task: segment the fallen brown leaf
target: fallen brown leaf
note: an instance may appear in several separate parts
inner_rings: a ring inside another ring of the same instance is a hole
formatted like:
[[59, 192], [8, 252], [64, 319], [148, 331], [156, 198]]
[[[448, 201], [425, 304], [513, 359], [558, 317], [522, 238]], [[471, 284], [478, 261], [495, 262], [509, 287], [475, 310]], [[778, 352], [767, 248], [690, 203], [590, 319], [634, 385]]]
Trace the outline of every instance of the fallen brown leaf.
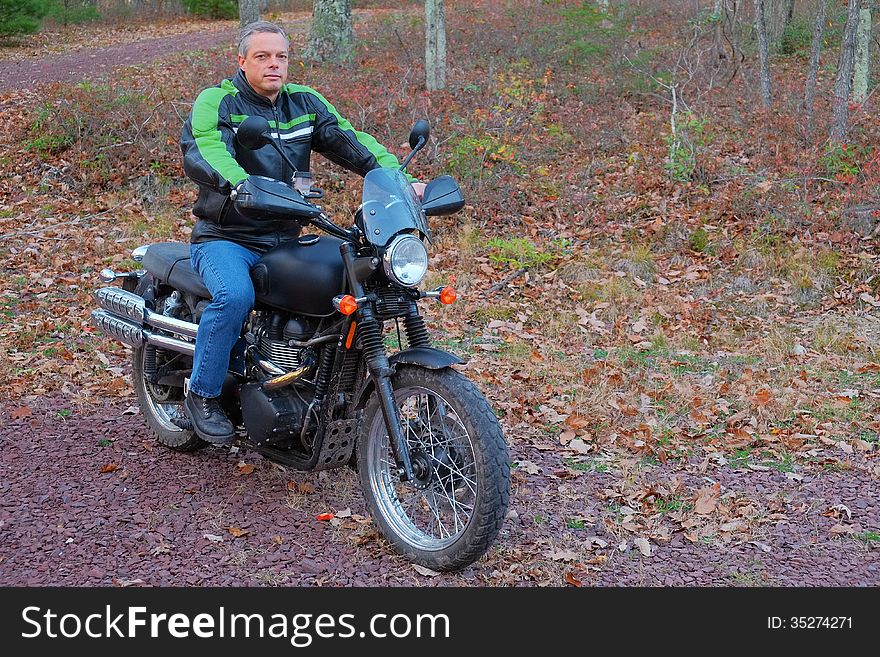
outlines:
[[119, 465], [112, 463], [108, 463], [110, 464], [106, 464], [100, 468], [100, 473], [105, 474], [103, 473], [108, 473], [113, 472], [119, 469]]
[[694, 512], [701, 515], [707, 515], [712, 513], [716, 507], [720, 497], [720, 483], [716, 483], [711, 486], [700, 489], [696, 495]]
[[570, 572], [565, 574], [565, 579], [566, 583], [572, 586], [577, 587], [582, 587], [582, 582], [578, 579]]
[[413, 568], [420, 574], [424, 576], [430, 577], [434, 577], [440, 575], [441, 573], [428, 568], [417, 564], [413, 564]]
[[27, 406], [23, 406], [12, 410], [10, 414], [12, 420], [16, 420], [32, 416], [32, 410]]

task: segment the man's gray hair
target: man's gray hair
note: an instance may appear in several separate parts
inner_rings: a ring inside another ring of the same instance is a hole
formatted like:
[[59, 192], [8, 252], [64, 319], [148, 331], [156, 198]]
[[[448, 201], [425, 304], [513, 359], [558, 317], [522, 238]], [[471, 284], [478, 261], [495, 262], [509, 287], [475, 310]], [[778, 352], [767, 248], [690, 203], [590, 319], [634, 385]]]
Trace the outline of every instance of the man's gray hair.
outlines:
[[267, 21], [255, 21], [248, 24], [241, 29], [238, 48], [238, 54], [245, 58], [249, 47], [252, 35], [256, 33], [276, 33], [282, 35], [289, 46], [289, 38], [285, 31], [279, 26], [274, 23]]

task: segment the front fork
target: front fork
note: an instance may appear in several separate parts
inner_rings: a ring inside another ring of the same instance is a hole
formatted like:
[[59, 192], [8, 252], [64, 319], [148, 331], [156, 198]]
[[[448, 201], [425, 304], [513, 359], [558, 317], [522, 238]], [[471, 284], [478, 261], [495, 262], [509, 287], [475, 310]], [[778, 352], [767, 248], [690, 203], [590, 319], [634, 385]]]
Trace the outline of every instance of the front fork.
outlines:
[[[389, 436], [393, 455], [398, 469], [401, 481], [414, 481], [414, 474], [407, 441], [401, 429], [400, 415], [394, 397], [391, 380], [394, 370], [391, 366], [382, 341], [381, 322], [376, 318], [372, 304], [366, 303], [360, 305], [357, 311], [358, 326], [363, 352], [369, 372], [374, 382]], [[354, 264], [356, 251], [352, 244], [346, 242], [339, 246], [352, 293], [357, 298], [365, 297], [365, 290], [355, 274]]]

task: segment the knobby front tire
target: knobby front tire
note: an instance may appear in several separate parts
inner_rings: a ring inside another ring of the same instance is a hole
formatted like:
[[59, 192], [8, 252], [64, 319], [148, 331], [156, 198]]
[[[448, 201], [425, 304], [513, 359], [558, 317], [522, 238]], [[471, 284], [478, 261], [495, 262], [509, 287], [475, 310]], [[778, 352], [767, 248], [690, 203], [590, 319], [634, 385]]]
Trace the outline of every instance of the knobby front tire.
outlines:
[[358, 445], [358, 473], [366, 502], [379, 529], [395, 550], [413, 562], [438, 571], [454, 571], [466, 567], [484, 555], [496, 539], [506, 514], [509, 500], [510, 472], [507, 448], [499, 423], [489, 404], [473, 383], [453, 369], [431, 370], [413, 366], [400, 366], [391, 381], [416, 475], [414, 482], [400, 482], [377, 394], [373, 394], [365, 409]]

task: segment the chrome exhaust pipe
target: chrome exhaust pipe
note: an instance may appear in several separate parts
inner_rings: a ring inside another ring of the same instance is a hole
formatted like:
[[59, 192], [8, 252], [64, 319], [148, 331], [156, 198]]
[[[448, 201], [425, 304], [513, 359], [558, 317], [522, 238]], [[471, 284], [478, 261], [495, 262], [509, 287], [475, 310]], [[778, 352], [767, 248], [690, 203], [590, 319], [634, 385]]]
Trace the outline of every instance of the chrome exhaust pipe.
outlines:
[[144, 330], [139, 326], [115, 316], [110, 313], [103, 310], [95, 310], [91, 312], [91, 320], [93, 325], [110, 336], [129, 346], [137, 348], [142, 346], [145, 342]]
[[105, 287], [96, 291], [95, 295], [101, 308], [113, 314], [140, 324], [144, 324], [190, 338], [196, 338], [198, 325], [193, 323], [170, 317], [153, 312], [148, 309], [143, 298], [133, 293], [117, 287]]
[[145, 344], [151, 344], [157, 347], [186, 355], [193, 356], [196, 344], [168, 336], [154, 334], [128, 320], [112, 314], [104, 310], [94, 310], [91, 314], [92, 323], [108, 335], [133, 348], [141, 347]]
[[195, 343], [188, 342], [167, 336], [153, 334], [145, 331], [145, 335], [147, 343], [166, 350], [175, 352], [190, 356], [194, 356], [195, 348]]

